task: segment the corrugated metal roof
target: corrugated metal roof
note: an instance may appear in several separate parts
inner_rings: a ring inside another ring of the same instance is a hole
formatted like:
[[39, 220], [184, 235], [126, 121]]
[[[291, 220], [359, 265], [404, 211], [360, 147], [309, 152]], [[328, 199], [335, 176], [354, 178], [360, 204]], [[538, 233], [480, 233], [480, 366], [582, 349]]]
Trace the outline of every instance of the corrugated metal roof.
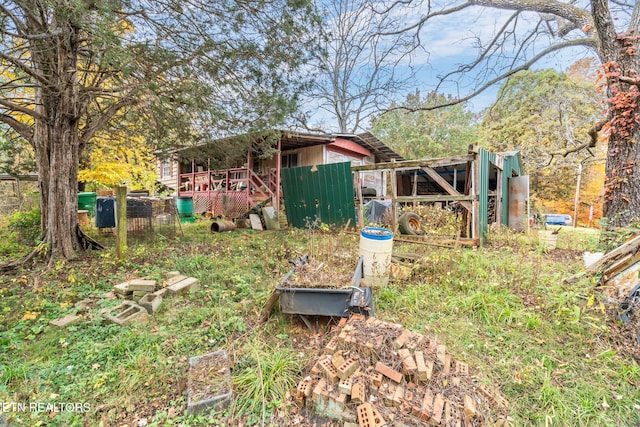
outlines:
[[[290, 150], [318, 145], [325, 145], [334, 142], [338, 137], [350, 140], [362, 146], [372, 152], [380, 162], [398, 161], [405, 160], [398, 154], [369, 132], [354, 134], [308, 133], [289, 130], [275, 130], [269, 132], [279, 132], [281, 136], [281, 147], [283, 151]], [[255, 134], [244, 134], [230, 137], [226, 137], [209, 143], [203, 143], [179, 147], [157, 152], [164, 154], [174, 154], [180, 152], [183, 157], [188, 155], [189, 150], [193, 150], [196, 153], [201, 153], [203, 148], [208, 145], [217, 143], [223, 141], [230, 141], [240, 138], [252, 138], [259, 139], [262, 134], [258, 133]], [[272, 133], [266, 132], [265, 134], [273, 135]]]

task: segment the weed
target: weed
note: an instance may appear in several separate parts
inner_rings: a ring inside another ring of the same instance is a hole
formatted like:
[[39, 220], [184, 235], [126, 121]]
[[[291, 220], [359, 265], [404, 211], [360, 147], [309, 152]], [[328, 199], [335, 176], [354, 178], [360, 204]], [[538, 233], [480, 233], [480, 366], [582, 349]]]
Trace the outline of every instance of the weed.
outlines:
[[264, 425], [271, 416], [274, 410], [282, 406], [285, 400], [286, 395], [295, 385], [299, 379], [301, 363], [293, 349], [285, 348], [279, 348], [274, 345], [263, 342], [257, 342], [250, 346], [241, 363], [234, 369], [233, 378], [234, 387], [237, 391], [238, 395], [235, 405], [237, 413], [248, 413], [250, 423]]

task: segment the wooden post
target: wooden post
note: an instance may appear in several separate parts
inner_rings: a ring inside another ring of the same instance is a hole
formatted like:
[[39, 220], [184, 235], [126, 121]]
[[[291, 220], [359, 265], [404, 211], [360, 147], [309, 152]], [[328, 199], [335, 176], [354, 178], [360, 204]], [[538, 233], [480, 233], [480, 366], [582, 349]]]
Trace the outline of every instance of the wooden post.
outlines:
[[397, 175], [395, 170], [390, 170], [388, 173], [388, 179], [390, 180], [391, 188], [392, 196], [391, 194], [392, 203], [391, 207], [392, 217], [392, 221], [391, 228], [394, 233], [397, 233], [398, 229], [398, 210], [396, 206], [397, 204]]
[[356, 171], [354, 174], [354, 185], [356, 193], [356, 197], [358, 205], [357, 217], [358, 223], [358, 229], [362, 229], [365, 226], [364, 221], [364, 216], [363, 212], [364, 210], [364, 205], [361, 184], [360, 178], [361, 180], [360, 172]]
[[127, 193], [127, 186], [118, 186], [116, 189], [116, 245], [117, 257], [119, 260], [123, 259], [127, 248], [127, 201], [126, 197]]
[[277, 142], [276, 159], [276, 186], [275, 193], [276, 191], [275, 203], [273, 203], [276, 212], [280, 212], [281, 188], [281, 178], [282, 156], [282, 147], [281, 143], [282, 141], [282, 137], [279, 137]]

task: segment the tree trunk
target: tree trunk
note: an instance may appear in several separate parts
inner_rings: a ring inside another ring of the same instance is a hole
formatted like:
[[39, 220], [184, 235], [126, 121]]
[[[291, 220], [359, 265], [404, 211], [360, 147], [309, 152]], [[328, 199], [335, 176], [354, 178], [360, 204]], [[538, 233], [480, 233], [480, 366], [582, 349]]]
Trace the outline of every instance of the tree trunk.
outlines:
[[[624, 227], [638, 222], [640, 218], [640, 161], [640, 111], [638, 104], [640, 93], [636, 85], [630, 85], [620, 81], [619, 76], [636, 76], [636, 70], [640, 69], [640, 62], [638, 56], [626, 53], [629, 48], [627, 40], [631, 38], [618, 37], [618, 47], [621, 54], [615, 62], [604, 63], [608, 78], [608, 93], [611, 118], [611, 126], [608, 144], [604, 201], [604, 213], [610, 227]], [[639, 45], [636, 39], [635, 46]]]
[[606, 78], [609, 112], [609, 133], [603, 208], [603, 214], [608, 220], [608, 228], [624, 227], [640, 220], [640, 154], [640, 119], [638, 77], [640, 69], [640, 59], [638, 55], [640, 41], [637, 36], [637, 26], [640, 21], [637, 5], [631, 20], [628, 32], [617, 34], [607, 0], [591, 0], [592, 14], [599, 41], [599, 56], [602, 61]]
[[41, 118], [36, 118], [34, 125], [33, 143], [39, 175], [41, 224], [49, 262], [72, 257], [76, 249], [81, 247], [76, 230], [78, 225], [77, 212], [77, 181], [79, 150], [79, 136], [78, 131], [79, 109], [78, 82], [76, 81], [78, 41], [78, 29], [71, 25], [66, 25], [58, 36], [35, 43], [39, 45], [37, 49], [33, 49], [33, 62], [36, 70], [50, 79], [49, 83], [56, 87], [56, 91], [44, 90], [40, 87], [35, 88], [36, 111]]

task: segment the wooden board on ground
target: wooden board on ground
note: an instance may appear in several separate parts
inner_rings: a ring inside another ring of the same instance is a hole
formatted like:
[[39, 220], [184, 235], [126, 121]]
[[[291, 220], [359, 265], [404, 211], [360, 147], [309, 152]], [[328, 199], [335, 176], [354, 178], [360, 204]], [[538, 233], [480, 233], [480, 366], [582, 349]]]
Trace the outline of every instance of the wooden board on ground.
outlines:
[[260, 231], [263, 231], [262, 223], [260, 218], [259, 215], [255, 214], [250, 214], [249, 217], [251, 224], [252, 229]]
[[262, 211], [265, 222], [266, 228], [268, 230], [280, 230], [280, 224], [278, 218], [277, 212], [276, 212], [274, 207], [270, 206], [262, 208]]

